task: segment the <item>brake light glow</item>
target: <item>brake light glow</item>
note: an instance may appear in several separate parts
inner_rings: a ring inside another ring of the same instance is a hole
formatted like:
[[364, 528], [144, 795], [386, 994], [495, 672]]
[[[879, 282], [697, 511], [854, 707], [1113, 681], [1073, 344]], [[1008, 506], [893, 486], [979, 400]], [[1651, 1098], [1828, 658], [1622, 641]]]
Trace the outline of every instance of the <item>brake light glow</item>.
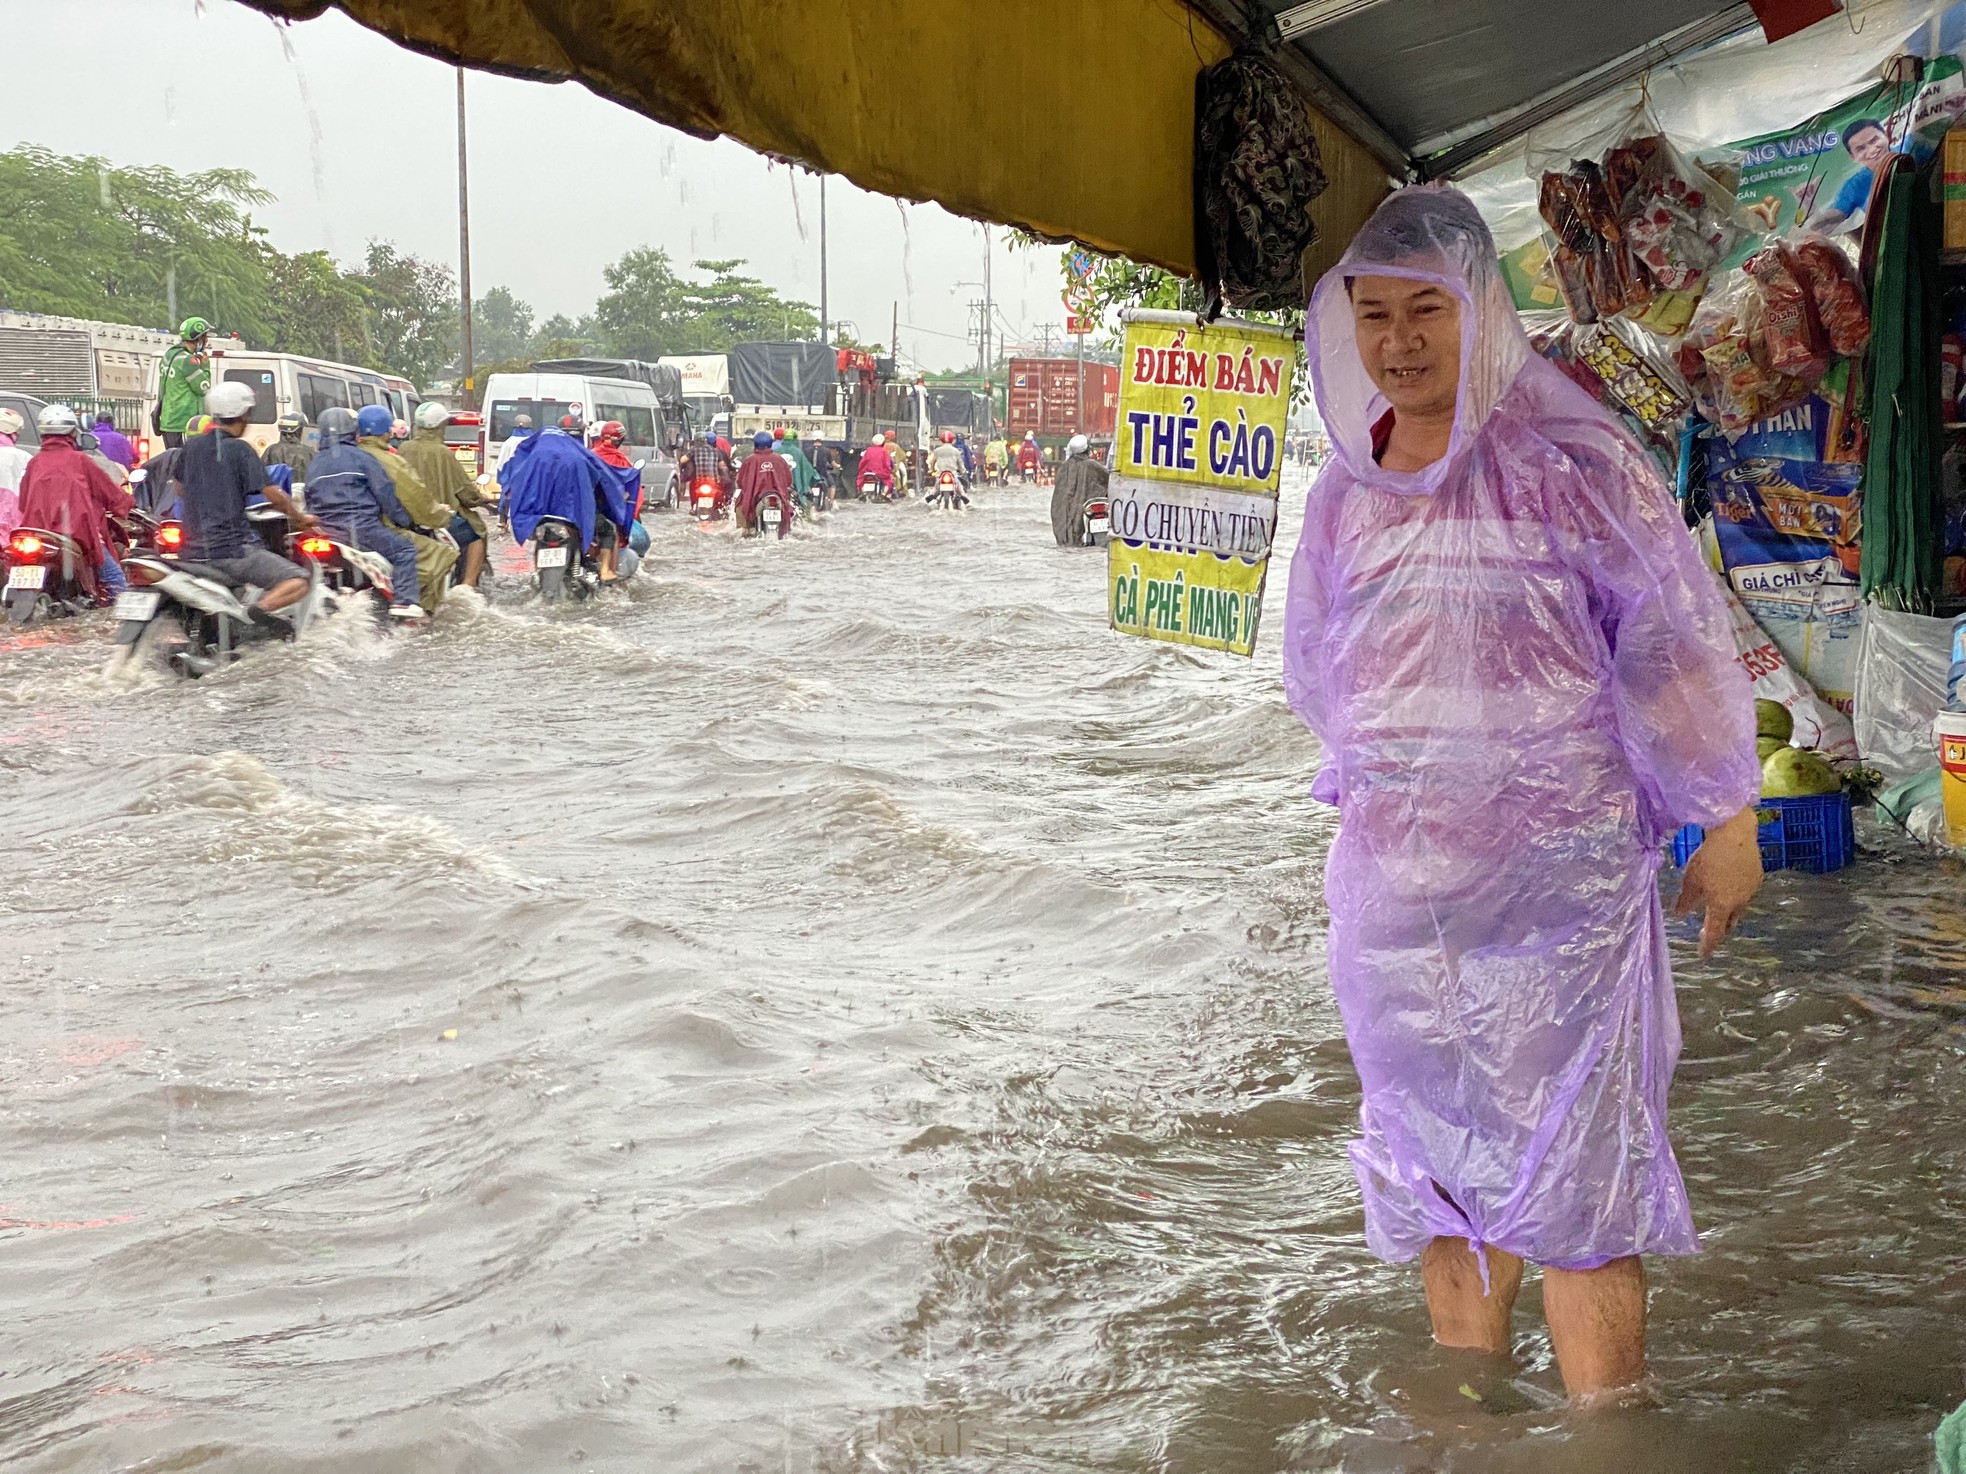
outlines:
[[12, 554], [18, 558], [33, 559], [39, 556], [45, 545], [39, 537], [31, 533], [17, 532], [11, 540], [10, 546]]
[[180, 549], [183, 541], [183, 531], [180, 525], [173, 523], [159, 525], [157, 532], [157, 541], [160, 548], [174, 551]]
[[305, 536], [298, 541], [298, 549], [302, 554], [317, 558], [325, 558], [332, 554], [334, 545], [331, 539], [320, 536]]

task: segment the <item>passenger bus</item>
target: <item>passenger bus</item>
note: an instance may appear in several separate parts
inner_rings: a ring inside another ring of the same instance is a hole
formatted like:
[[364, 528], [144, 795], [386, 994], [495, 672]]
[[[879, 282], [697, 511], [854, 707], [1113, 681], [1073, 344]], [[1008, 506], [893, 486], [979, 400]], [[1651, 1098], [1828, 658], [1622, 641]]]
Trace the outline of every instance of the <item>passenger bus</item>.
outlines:
[[302, 356], [259, 351], [229, 346], [212, 348], [210, 362], [212, 381], [243, 383], [254, 391], [256, 399], [245, 438], [260, 450], [278, 439], [277, 420], [283, 413], [298, 412], [307, 424], [303, 439], [318, 444], [317, 426], [321, 412], [333, 406], [356, 410], [376, 403], [389, 409], [392, 418], [410, 422], [421, 397], [411, 382], [398, 375]]

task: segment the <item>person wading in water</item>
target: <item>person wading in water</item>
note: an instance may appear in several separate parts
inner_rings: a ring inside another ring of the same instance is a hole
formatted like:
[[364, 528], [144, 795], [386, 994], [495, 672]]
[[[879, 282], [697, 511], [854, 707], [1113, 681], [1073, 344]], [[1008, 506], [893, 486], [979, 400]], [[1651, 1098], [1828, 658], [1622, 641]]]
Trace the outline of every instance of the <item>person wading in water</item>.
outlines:
[[1307, 325], [1309, 364], [1334, 452], [1312, 488], [1289, 583], [1285, 644], [1286, 691], [1324, 750], [1313, 793], [1341, 811], [1326, 874], [1332, 982], [1364, 1093], [1359, 1136], [1350, 1146], [1373, 1252], [1387, 1261], [1418, 1261], [1437, 1342], [1506, 1355], [1525, 1261], [1542, 1266], [1551, 1343], [1573, 1402], [1614, 1399], [1644, 1384], [1645, 1287], [1640, 1255], [1698, 1252], [1687, 1196], [1666, 1132], [1667, 1095], [1680, 1041], [1656, 880], [1662, 838], [1688, 822], [1708, 827], [1681, 889], [1680, 912], [1705, 907], [1703, 950], [1716, 948], [1758, 890], [1756, 731], [1748, 679], [1736, 662], [1724, 600], [1651, 461], [1613, 418], [1530, 349], [1500, 274], [1491, 234], [1464, 194], [1420, 186], [1391, 195], [1313, 294]]

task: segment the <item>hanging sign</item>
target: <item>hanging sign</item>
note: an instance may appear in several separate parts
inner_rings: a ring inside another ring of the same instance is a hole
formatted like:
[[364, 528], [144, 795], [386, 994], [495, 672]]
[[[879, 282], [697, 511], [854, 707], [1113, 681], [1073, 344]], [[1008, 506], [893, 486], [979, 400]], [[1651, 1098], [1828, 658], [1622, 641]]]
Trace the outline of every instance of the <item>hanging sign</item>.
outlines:
[[1296, 346], [1288, 329], [1229, 318], [1201, 328], [1192, 314], [1135, 309], [1127, 314], [1109, 496], [1109, 618], [1114, 630], [1150, 639], [1253, 654], [1276, 517], [1284, 430], [1290, 404]]

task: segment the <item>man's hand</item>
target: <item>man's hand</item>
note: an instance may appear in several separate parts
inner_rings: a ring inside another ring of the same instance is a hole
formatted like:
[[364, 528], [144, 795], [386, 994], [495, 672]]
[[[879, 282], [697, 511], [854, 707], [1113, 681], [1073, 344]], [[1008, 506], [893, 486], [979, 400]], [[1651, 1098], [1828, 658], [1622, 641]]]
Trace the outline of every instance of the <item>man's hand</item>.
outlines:
[[1700, 941], [1701, 957], [1711, 956], [1745, 912], [1762, 885], [1763, 878], [1756, 809], [1751, 805], [1720, 825], [1706, 830], [1704, 841], [1687, 864], [1673, 915], [1680, 918], [1704, 908], [1705, 914]]

